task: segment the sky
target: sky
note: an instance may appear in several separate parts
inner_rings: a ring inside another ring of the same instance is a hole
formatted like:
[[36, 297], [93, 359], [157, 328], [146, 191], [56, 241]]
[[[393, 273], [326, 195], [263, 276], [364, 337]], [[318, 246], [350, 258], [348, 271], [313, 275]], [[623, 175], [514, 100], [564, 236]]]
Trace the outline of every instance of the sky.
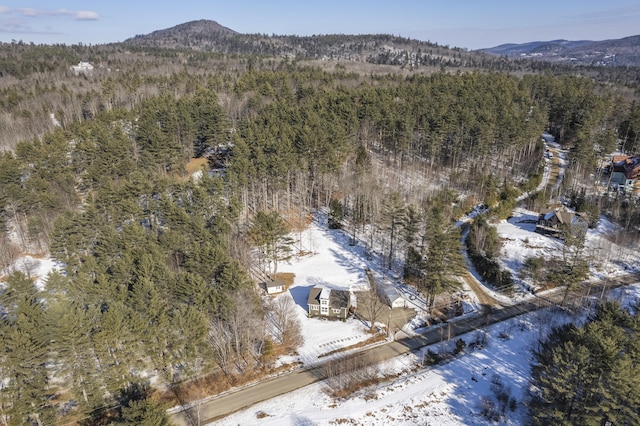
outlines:
[[122, 41], [139, 34], [145, 34], [193, 20], [208, 19], [241, 33], [253, 33], [285, 35], [346, 34], [392, 34], [446, 45], [471, 49], [490, 47], [502, 44], [561, 39], [574, 40], [599, 40], [620, 38], [640, 34], [640, 0], [539, 0], [535, 1], [513, 0], [330, 0], [316, 1], [292, 0], [192, 0], [181, 2], [162, 0], [26, 0], [13, 1], [0, 0], [0, 42], [22, 41], [38, 44], [98, 44]]

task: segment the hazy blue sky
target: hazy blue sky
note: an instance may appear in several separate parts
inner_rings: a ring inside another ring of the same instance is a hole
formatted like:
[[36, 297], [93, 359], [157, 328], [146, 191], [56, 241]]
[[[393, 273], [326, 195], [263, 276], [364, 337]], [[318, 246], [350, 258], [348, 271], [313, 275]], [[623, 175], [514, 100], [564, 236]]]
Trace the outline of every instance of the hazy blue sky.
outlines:
[[0, 41], [7, 42], [18, 40], [37, 43], [94, 44], [121, 41], [137, 34], [144, 34], [196, 19], [210, 19], [239, 32], [288, 35], [388, 33], [470, 49], [495, 46], [503, 43], [561, 39], [577, 40], [581, 39], [602, 40], [640, 34], [640, 1], [620, 0], [437, 0], [340, 0], [307, 1], [303, 0], [188, 0], [181, 1], [151, 0], [32, 0], [7, 1], [0, 0]]

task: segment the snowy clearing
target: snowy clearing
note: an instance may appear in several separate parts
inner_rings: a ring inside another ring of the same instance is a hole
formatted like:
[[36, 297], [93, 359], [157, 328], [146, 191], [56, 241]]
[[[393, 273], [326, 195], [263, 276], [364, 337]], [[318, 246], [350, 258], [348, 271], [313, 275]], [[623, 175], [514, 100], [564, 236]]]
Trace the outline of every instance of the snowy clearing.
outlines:
[[[501, 266], [510, 271], [516, 284], [520, 286], [520, 290], [525, 293], [533, 285], [522, 278], [520, 272], [526, 258], [536, 256], [548, 258], [561, 256], [563, 242], [559, 239], [535, 233], [537, 213], [521, 208], [517, 208], [508, 220], [504, 220], [497, 224], [497, 231], [503, 242], [500, 258]], [[621, 246], [612, 241], [612, 237], [616, 231], [616, 226], [609, 221], [606, 217], [602, 216], [596, 228], [587, 230], [585, 254], [590, 258], [590, 269], [592, 278], [601, 279], [640, 270], [640, 250]]]

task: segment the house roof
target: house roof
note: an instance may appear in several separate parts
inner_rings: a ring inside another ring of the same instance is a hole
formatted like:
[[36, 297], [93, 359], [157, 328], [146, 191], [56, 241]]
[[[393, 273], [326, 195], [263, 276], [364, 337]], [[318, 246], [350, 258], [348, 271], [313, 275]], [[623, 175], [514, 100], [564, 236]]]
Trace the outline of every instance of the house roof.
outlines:
[[285, 285], [284, 281], [280, 280], [275, 280], [271, 281], [267, 281], [266, 283], [266, 287], [269, 288], [280, 287], [284, 287]]
[[329, 302], [331, 308], [349, 308], [350, 304], [350, 295], [349, 291], [343, 290], [331, 290], [330, 304]]
[[563, 208], [551, 211], [541, 212], [540, 216], [546, 221], [549, 221], [555, 216], [560, 224], [570, 225], [583, 224], [587, 223], [587, 214], [585, 213], [570, 211]]
[[323, 288], [320, 293], [319, 298], [321, 300], [328, 300], [330, 299], [331, 291], [330, 289], [324, 288]]
[[383, 293], [390, 303], [392, 303], [399, 299], [404, 298], [395, 286], [383, 281], [384, 282], [378, 283], [378, 291]]
[[614, 172], [619, 172], [624, 173], [627, 179], [631, 179], [633, 180], [640, 179], [640, 155], [630, 156], [625, 156], [617, 155], [612, 157], [613, 169]]
[[349, 291], [324, 288], [320, 287], [314, 287], [310, 289], [307, 303], [310, 305], [320, 305], [320, 299], [325, 297], [329, 299], [329, 306], [332, 308], [349, 308], [350, 304], [350, 295]]
[[574, 212], [564, 211], [563, 210], [555, 212], [557, 217], [558, 217], [559, 222], [563, 224], [571, 224], [573, 221], [575, 214]]
[[311, 305], [318, 305], [320, 304], [319, 299], [320, 294], [323, 289], [319, 287], [314, 287], [310, 289], [308, 299], [308, 304]]

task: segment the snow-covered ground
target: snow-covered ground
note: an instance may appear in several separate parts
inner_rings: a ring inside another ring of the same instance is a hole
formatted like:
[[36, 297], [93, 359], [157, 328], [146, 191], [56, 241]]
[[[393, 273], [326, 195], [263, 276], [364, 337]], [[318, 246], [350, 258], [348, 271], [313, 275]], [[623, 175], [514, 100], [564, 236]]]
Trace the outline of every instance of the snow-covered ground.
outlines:
[[[327, 425], [346, 424], [369, 425], [437, 425], [441, 426], [498, 424], [519, 425], [526, 423], [526, 405], [532, 348], [552, 327], [571, 320], [579, 320], [560, 312], [547, 309], [491, 326], [483, 336], [486, 343], [483, 349], [471, 349], [468, 345], [466, 351], [449, 362], [427, 369], [415, 369], [422, 357], [421, 353], [397, 357], [380, 365], [380, 371], [388, 376], [401, 374], [396, 378], [372, 388], [366, 389], [345, 400], [334, 400], [323, 393], [323, 383], [318, 383], [256, 405], [211, 424], [230, 425], [240, 424], [265, 425]], [[497, 380], [515, 401], [515, 411], [508, 409], [505, 416], [497, 423], [488, 420], [481, 415], [481, 404], [486, 399], [495, 401], [491, 387]], [[640, 285], [619, 289], [618, 294], [626, 300], [638, 300], [640, 296]], [[484, 332], [480, 331], [461, 336], [468, 344], [479, 339]], [[432, 349], [442, 353], [451, 351], [454, 342], [446, 342]]]
[[[342, 231], [325, 229], [326, 215], [319, 214], [306, 230], [299, 234], [291, 235], [297, 240], [295, 247], [305, 255], [279, 265], [278, 271], [295, 273], [294, 284], [276, 298], [292, 298], [305, 340], [295, 356], [282, 357], [278, 363], [288, 363], [301, 362], [307, 367], [326, 360], [324, 354], [348, 347], [373, 337], [369, 331], [369, 325], [352, 317], [345, 322], [307, 317], [307, 300], [311, 287], [318, 286], [333, 289], [348, 290], [352, 293], [369, 290], [369, 285], [365, 272], [368, 269], [378, 282], [397, 287], [406, 299], [408, 307], [413, 308], [420, 314], [424, 305], [422, 297], [412, 289], [402, 285], [401, 278], [393, 272], [381, 267], [380, 259], [368, 255], [362, 244], [350, 245], [348, 235]], [[465, 312], [475, 312], [477, 302], [472, 292], [468, 292], [469, 298], [465, 305]], [[423, 323], [424, 319], [419, 316], [402, 330], [409, 335], [413, 334], [413, 329]]]
[[16, 270], [20, 271], [34, 279], [35, 286], [41, 291], [45, 289], [45, 281], [49, 272], [59, 268], [54, 260], [48, 257], [34, 257], [27, 255], [25, 255], [18, 258], [11, 267], [3, 271], [0, 271], [0, 286], [3, 285], [2, 277]]
[[[318, 318], [307, 318], [307, 299], [311, 288], [315, 286], [354, 292], [368, 289], [368, 282], [365, 272], [367, 268], [374, 269], [375, 263], [368, 261], [362, 245], [349, 246], [348, 242], [349, 238], [344, 232], [326, 229], [314, 221], [307, 229], [299, 234], [293, 235], [297, 240], [296, 247], [305, 254], [279, 266], [279, 272], [290, 272], [295, 274], [294, 284], [285, 293], [275, 296], [292, 298], [295, 303], [295, 307], [305, 341], [298, 351], [298, 355], [279, 359], [283, 363], [300, 361], [308, 366], [326, 358], [317, 357], [332, 351], [356, 344], [371, 337], [367, 325], [353, 318], [346, 321], [330, 321]], [[319, 221], [326, 220], [321, 216], [317, 216]]]
[[[503, 242], [500, 258], [501, 265], [511, 272], [515, 281], [524, 291], [531, 286], [531, 282], [526, 282], [520, 275], [523, 263], [528, 257], [541, 256], [545, 258], [560, 257], [562, 249], [563, 242], [556, 238], [535, 233], [535, 222], [537, 218], [537, 213], [519, 207], [508, 220], [504, 220], [497, 224], [497, 231]], [[600, 279], [606, 276], [610, 277], [630, 272], [634, 270], [640, 270], [640, 250], [624, 247], [612, 241], [612, 237], [615, 233], [617, 227], [602, 215], [596, 228], [587, 231], [585, 254], [590, 260], [592, 278]]]

